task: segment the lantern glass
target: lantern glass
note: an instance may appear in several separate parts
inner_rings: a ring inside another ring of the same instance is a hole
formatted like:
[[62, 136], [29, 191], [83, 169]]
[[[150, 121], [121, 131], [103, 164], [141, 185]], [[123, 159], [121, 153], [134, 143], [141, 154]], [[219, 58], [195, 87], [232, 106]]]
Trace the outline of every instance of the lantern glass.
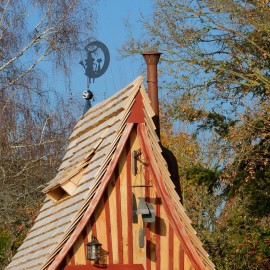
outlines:
[[98, 241], [95, 236], [92, 235], [92, 239], [91, 242], [87, 243], [86, 246], [86, 256], [87, 260], [99, 261], [101, 254], [100, 252], [102, 244], [98, 242]]

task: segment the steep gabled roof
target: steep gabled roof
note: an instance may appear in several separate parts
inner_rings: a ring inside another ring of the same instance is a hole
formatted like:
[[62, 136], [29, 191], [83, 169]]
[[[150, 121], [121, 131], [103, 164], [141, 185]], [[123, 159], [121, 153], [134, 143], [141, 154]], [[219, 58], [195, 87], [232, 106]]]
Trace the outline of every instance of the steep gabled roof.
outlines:
[[[124, 129], [124, 125], [134, 101], [134, 97], [142, 85], [143, 78], [139, 77], [133, 82], [110, 98], [91, 108], [82, 119], [79, 120], [72, 133], [69, 139], [69, 144], [66, 154], [55, 178], [51, 180], [44, 191], [48, 194], [32, 229], [6, 269], [25, 269], [29, 270], [34, 269], [44, 269], [50, 262], [61, 248], [78, 222], [97, 189], [110, 161]], [[59, 194], [59, 198], [50, 195], [54, 191]], [[62, 194], [56, 190], [62, 185], [63, 190]], [[72, 189], [68, 187], [68, 183], [72, 183]], [[73, 181], [76, 175], [77, 179]]]
[[152, 118], [154, 114], [142, 83], [143, 78], [139, 76], [136, 80], [107, 100], [91, 108], [75, 127], [69, 139], [69, 144], [66, 154], [55, 178], [50, 181], [44, 191], [47, 196], [33, 227], [9, 265], [6, 269], [14, 269], [18, 270], [29, 269], [57, 269], [61, 261], [65, 256], [78, 235], [88, 221], [105, 189], [123, 147], [133, 127], [133, 123], [127, 123], [138, 93], [142, 96], [142, 100], [145, 113], [144, 123], [138, 124], [138, 133], [141, 139], [144, 153], [150, 160], [155, 172], [157, 180], [156, 184], [165, 203], [166, 209], [171, 218], [174, 229], [182, 240], [189, 255], [195, 266], [199, 269], [215, 269], [197, 236], [185, 211], [179, 200], [162, 155]]

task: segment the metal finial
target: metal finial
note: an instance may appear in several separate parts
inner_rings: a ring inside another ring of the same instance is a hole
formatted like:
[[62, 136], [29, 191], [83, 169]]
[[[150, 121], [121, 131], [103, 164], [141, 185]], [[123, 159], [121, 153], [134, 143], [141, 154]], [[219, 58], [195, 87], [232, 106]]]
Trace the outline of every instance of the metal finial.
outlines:
[[85, 105], [83, 111], [83, 116], [85, 115], [87, 111], [91, 108], [92, 104], [91, 106], [91, 99], [93, 99], [93, 97], [94, 97], [92, 92], [89, 90], [85, 91], [83, 93], [83, 98], [86, 100]]

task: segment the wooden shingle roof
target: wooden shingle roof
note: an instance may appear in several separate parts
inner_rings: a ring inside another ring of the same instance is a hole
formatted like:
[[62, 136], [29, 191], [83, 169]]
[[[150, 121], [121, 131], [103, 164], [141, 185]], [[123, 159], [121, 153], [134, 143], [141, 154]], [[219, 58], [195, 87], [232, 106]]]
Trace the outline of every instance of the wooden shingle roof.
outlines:
[[104, 176], [109, 169], [113, 160], [117, 158], [115, 154], [120, 139], [128, 134], [126, 121], [130, 114], [131, 108], [135, 101], [135, 96], [140, 92], [142, 96], [146, 119], [140, 134], [144, 138], [145, 150], [152, 159], [153, 163], [159, 164], [157, 170], [163, 180], [158, 185], [167, 202], [168, 210], [172, 212], [172, 217], [181, 236], [198, 258], [210, 269], [215, 269], [196, 234], [175, 191], [164, 159], [163, 159], [152, 119], [154, 114], [142, 83], [144, 78], [139, 77], [130, 84], [110, 98], [94, 106], [79, 120], [70, 137], [66, 154], [55, 178], [50, 181], [44, 191], [47, 196], [33, 227], [6, 269], [20, 270], [47, 269], [52, 263], [59, 252], [70, 239], [70, 237], [81, 220], [87, 209], [92, 206], [104, 187]]
[[[141, 86], [143, 78], [140, 77], [109, 99], [91, 108], [82, 119], [79, 120], [72, 133], [69, 139], [69, 145], [58, 173], [55, 178], [50, 181], [44, 192], [48, 192], [61, 183], [67, 182], [72, 174], [77, 174], [82, 171], [80, 179], [76, 185], [76, 189], [72, 196], [68, 196], [57, 203], [47, 197], [33, 226], [25, 240], [18, 250], [12, 261], [6, 269], [25, 269], [29, 270], [34, 269], [43, 269], [48, 263], [53, 256], [61, 247], [68, 237], [70, 233], [74, 228], [95, 192], [110, 160], [114, 151], [117, 142], [123, 130], [123, 126], [129, 113], [129, 109], [132, 104], [134, 97], [139, 90]], [[95, 153], [88, 161], [90, 153]]]

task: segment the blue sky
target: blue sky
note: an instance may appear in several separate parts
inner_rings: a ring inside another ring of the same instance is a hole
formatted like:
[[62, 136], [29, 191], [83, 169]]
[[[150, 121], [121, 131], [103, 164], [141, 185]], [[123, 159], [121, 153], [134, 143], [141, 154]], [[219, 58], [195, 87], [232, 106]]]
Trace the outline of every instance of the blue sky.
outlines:
[[[93, 93], [94, 91], [95, 99], [94, 104], [101, 101], [105, 98], [109, 97], [116, 92], [121, 89], [140, 75], [143, 75], [140, 69], [141, 65], [143, 62], [143, 58], [139, 56], [135, 58], [120, 59], [118, 50], [128, 38], [128, 33], [124, 25], [127, 18], [131, 24], [136, 34], [140, 36], [140, 12], [146, 16], [150, 14], [152, 9], [153, 1], [149, 0], [138, 0], [134, 1], [130, 0], [103, 0], [98, 3], [97, 8], [98, 20], [95, 32], [94, 34], [90, 34], [86, 38], [93, 37], [106, 44], [110, 52], [111, 61], [108, 69], [102, 77], [96, 79], [94, 84], [91, 84], [90, 88]], [[71, 79], [69, 85], [63, 84], [59, 84], [59, 88], [69, 88], [73, 96], [81, 96], [84, 89], [86, 89], [86, 77], [83, 69], [79, 64], [80, 59], [75, 59], [73, 65], [73, 70]], [[64, 93], [68, 89], [62, 89]]]

